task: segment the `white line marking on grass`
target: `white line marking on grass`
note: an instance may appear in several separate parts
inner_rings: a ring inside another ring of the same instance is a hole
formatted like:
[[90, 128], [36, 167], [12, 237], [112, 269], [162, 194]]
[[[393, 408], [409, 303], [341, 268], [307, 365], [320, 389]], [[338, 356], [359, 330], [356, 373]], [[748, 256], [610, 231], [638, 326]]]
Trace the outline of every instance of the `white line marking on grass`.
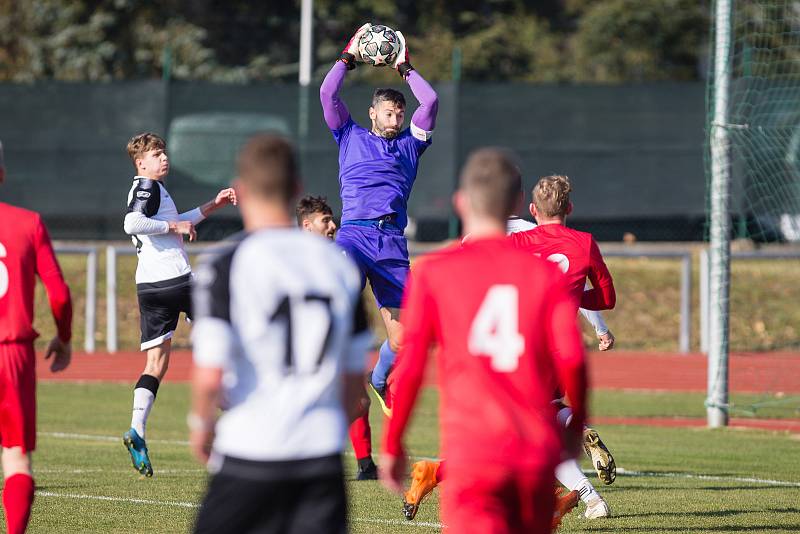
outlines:
[[[616, 473], [623, 476], [639, 477], [683, 478], [688, 479], [723, 481], [770, 485], [784, 487], [800, 487], [800, 482], [796, 482], [748, 477], [724, 476], [699, 474], [695, 473], [638, 471], [618, 468]], [[39, 432], [40, 436], [62, 439], [72, 439], [92, 441], [116, 442], [122, 439], [111, 436], [57, 432]], [[150, 443], [188, 446], [188, 441], [180, 440], [166, 440], [152, 439]], [[424, 456], [411, 456], [415, 460], [424, 459], [435, 460], [435, 458]], [[583, 474], [592, 475], [596, 474], [595, 470], [585, 469]], [[352, 452], [347, 451], [342, 454], [353, 456]], [[401, 522], [397, 524], [406, 524]]]
[[64, 498], [86, 500], [93, 500], [115, 502], [121, 502], [137, 504], [166, 506], [188, 508], [199, 508], [200, 505], [196, 503], [175, 501], [162, 501], [142, 499], [103, 496], [80, 494], [65, 494], [46, 491], [36, 491], [35, 495], [41, 497], [47, 497]]
[[[35, 474], [79, 474], [102, 473], [123, 473], [127, 474], [131, 472], [131, 469], [80, 468], [55, 468], [51, 467], [39, 468], [34, 468]], [[199, 468], [193, 469], [158, 469], [158, 475], [193, 474], [198, 474], [202, 473], [207, 474], [207, 470]]]
[[372, 519], [367, 518], [349, 518], [350, 522], [368, 523], [385, 525], [417, 527], [428, 527], [438, 529], [442, 529], [443, 527], [442, 523], [427, 522], [423, 522], [403, 520]]
[[[671, 472], [657, 472], [626, 470], [627, 469], [618, 468], [616, 473], [624, 476], [639, 477], [678, 478], [732, 482], [737, 482], [768, 485], [784, 487], [800, 487], [800, 482], [783, 481], [779, 480], [748, 477], [708, 475], [691, 473]], [[591, 474], [595, 474], [594, 470], [588, 470], [584, 473]]]
[[[117, 437], [100, 435], [58, 432], [38, 432], [38, 435], [45, 437], [50, 437], [62, 439], [70, 439], [92, 441], [115, 442], [121, 442], [123, 437]], [[185, 440], [175, 440], [153, 439], [147, 441], [151, 443], [188, 446], [189, 442]]]
[[[61, 493], [46, 491], [35, 491], [36, 497], [46, 497], [70, 499], [103, 501], [110, 502], [116, 502], [145, 505], [152, 505], [196, 509], [200, 507], [198, 503], [175, 501], [161, 501], [144, 499], [81, 494]], [[368, 523], [397, 526], [420, 527], [426, 527], [440, 529], [444, 526], [440, 523], [398, 520], [359, 518], [349, 518], [350, 522]]]

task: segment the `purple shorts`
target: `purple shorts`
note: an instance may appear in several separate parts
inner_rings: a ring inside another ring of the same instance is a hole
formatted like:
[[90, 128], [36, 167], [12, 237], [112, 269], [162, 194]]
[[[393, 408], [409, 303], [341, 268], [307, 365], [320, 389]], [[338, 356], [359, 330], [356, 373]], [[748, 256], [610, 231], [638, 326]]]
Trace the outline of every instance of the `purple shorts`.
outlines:
[[336, 242], [357, 265], [361, 273], [362, 290], [368, 278], [379, 307], [400, 308], [404, 289], [410, 266], [406, 239], [400, 230], [392, 228], [380, 228], [373, 226], [352, 225], [345, 222], [337, 233]]

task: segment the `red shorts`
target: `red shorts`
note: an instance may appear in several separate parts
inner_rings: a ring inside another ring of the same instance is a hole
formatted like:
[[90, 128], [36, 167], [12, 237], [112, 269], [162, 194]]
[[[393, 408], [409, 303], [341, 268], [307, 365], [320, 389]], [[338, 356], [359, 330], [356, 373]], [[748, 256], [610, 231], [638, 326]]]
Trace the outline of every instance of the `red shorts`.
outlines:
[[516, 468], [501, 466], [469, 472], [457, 470], [449, 464], [447, 478], [442, 487], [442, 520], [448, 532], [456, 533], [527, 534], [550, 534], [555, 502], [553, 489], [555, 480], [552, 467], [535, 471], [522, 472]]
[[0, 445], [5, 448], [22, 447], [23, 452], [34, 451], [36, 443], [36, 397], [35, 353], [32, 342], [26, 343], [0, 343]]

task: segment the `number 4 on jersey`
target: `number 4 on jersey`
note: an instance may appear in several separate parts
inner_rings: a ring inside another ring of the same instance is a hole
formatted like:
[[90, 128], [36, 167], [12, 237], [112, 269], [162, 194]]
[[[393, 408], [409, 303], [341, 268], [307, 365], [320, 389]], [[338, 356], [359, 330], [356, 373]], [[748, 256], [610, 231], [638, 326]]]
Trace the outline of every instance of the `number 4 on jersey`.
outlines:
[[[8, 271], [6, 265], [0, 261], [0, 299], [6, 294], [9, 286], [9, 280]], [[7, 253], [4, 245], [0, 242], [0, 260], [6, 257]]]
[[517, 287], [512, 285], [496, 285], [490, 287], [472, 323], [469, 334], [468, 347], [470, 353], [475, 356], [490, 356], [492, 369], [498, 372], [512, 372], [517, 369], [519, 358], [524, 353], [525, 342], [524, 338], [519, 332], [519, 297]]

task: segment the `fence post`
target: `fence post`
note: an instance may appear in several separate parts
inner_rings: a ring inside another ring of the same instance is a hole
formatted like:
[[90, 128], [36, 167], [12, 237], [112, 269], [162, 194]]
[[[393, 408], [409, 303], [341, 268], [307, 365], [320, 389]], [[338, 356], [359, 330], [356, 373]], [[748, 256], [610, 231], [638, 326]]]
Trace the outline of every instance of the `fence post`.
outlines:
[[97, 249], [93, 247], [87, 255], [87, 272], [86, 293], [85, 316], [86, 323], [85, 326], [85, 337], [84, 348], [87, 353], [95, 353], [96, 304], [97, 269]]
[[686, 253], [682, 259], [681, 286], [681, 311], [680, 326], [679, 349], [681, 353], [688, 353], [690, 350], [691, 336], [691, 285], [692, 273], [691, 271], [692, 261], [691, 253]]
[[117, 307], [116, 298], [117, 294], [116, 283], [116, 248], [113, 246], [106, 246], [106, 297], [107, 319], [107, 334], [106, 345], [108, 353], [115, 353], [117, 350]]

